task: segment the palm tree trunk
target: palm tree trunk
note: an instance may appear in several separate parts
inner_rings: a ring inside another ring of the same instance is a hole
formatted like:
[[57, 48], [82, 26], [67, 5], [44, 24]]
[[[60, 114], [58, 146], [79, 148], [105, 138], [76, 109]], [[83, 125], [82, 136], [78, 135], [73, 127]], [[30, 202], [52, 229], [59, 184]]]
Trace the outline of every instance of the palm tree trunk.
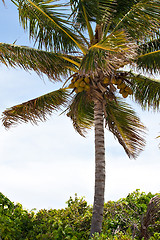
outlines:
[[104, 203], [105, 182], [105, 157], [104, 136], [104, 126], [103, 107], [102, 103], [100, 100], [96, 99], [94, 102], [94, 113], [95, 133], [95, 190], [94, 197], [93, 212], [91, 226], [91, 236], [96, 232], [100, 233], [102, 228], [103, 213]]

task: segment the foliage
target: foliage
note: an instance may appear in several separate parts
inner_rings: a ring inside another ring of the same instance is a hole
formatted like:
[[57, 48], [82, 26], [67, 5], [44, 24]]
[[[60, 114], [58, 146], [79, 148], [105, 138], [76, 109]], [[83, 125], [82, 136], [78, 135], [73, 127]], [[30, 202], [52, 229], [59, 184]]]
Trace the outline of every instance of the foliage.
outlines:
[[[37, 239], [44, 240], [59, 240], [63, 239], [74, 240], [89, 240], [92, 211], [92, 207], [88, 205], [84, 198], [79, 198], [75, 194], [75, 199], [71, 198], [66, 202], [68, 206], [64, 209], [54, 209], [46, 210], [44, 209], [37, 212], [29, 211], [23, 209], [21, 204], [16, 204], [16, 205], [1, 193], [0, 196], [0, 236], [2, 240], [33, 240]], [[151, 199], [154, 195], [150, 193], [146, 194], [137, 190], [126, 197], [115, 202], [113, 201], [109, 201], [105, 204], [104, 211], [103, 229], [101, 235], [95, 234], [92, 239], [95, 240], [127, 240], [136, 239], [140, 239], [140, 235], [139, 235], [142, 217], [147, 210], [147, 206]], [[150, 240], [160, 240], [160, 222], [158, 217], [155, 225], [149, 227], [149, 229], [151, 236]]]
[[14, 203], [13, 203], [1, 193], [0, 194], [0, 237], [5, 240], [12, 240], [17, 239], [22, 240], [27, 239], [28, 232], [30, 232], [32, 230], [33, 226], [33, 218], [34, 214], [33, 212], [29, 212], [23, 209], [21, 204], [18, 204], [14, 205]]

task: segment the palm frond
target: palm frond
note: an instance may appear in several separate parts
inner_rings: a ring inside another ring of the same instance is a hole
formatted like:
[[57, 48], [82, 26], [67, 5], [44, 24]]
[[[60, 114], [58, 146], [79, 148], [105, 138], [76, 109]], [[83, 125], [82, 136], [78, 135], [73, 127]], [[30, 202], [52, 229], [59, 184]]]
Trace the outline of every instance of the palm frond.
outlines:
[[124, 51], [128, 51], [138, 46], [129, 38], [128, 37], [124, 30], [118, 30], [113, 33], [109, 34], [107, 37], [96, 44], [92, 45], [90, 49], [95, 48], [97, 48], [105, 50], [111, 52], [121, 52], [121, 55]]
[[86, 92], [82, 92], [77, 94], [76, 94], [67, 110], [68, 111], [67, 116], [71, 118], [73, 125], [73, 126], [78, 133], [82, 136], [84, 137], [86, 133], [86, 130], [91, 128], [93, 126], [94, 122], [94, 104], [89, 97]]
[[139, 56], [143, 55], [147, 53], [154, 52], [160, 50], [160, 40], [159, 36], [160, 35], [156, 36], [152, 39], [147, 39], [142, 43], [140, 43], [139, 50]]
[[107, 125], [109, 129], [118, 140], [119, 142], [123, 147], [125, 151], [130, 158], [136, 158], [143, 149], [145, 145], [145, 141], [143, 136], [144, 134], [145, 128], [143, 124], [142, 124], [134, 111], [128, 104], [124, 102], [120, 99], [117, 99], [117, 102], [113, 101], [106, 100], [105, 113], [106, 121], [106, 125]]
[[152, 230], [156, 225], [156, 220], [157, 222], [160, 218], [160, 195], [157, 195], [152, 198], [151, 199], [147, 207], [147, 210], [145, 214], [142, 219], [141, 224], [140, 234], [140, 238], [148, 239], [150, 238], [149, 229], [150, 228], [152, 227]]
[[[70, 73], [69, 68], [73, 67], [76, 68], [77, 58], [75, 57], [70, 56], [70, 63], [68, 60], [64, 59], [63, 58], [64, 55], [35, 49], [23, 46], [20, 46], [12, 44], [0, 43], [0, 62], [6, 65], [7, 66], [15, 67], [17, 66], [26, 70], [34, 70], [37, 74], [41, 75], [42, 73], [48, 76], [49, 79], [53, 79], [56, 81], [60, 80], [60, 76], [67, 76], [68, 73]], [[74, 62], [73, 63], [72, 58], [74, 58]]]
[[36, 124], [40, 121], [44, 121], [47, 119], [47, 115], [51, 115], [53, 111], [57, 111], [66, 106], [66, 105], [69, 100], [69, 93], [64, 89], [60, 89], [52, 92], [39, 97], [23, 103], [12, 107], [4, 111], [2, 115], [2, 122], [5, 127], [7, 129], [20, 123], [24, 123], [31, 122], [32, 124]]
[[130, 72], [128, 75], [128, 79], [129, 79], [131, 83], [130, 87], [133, 91], [133, 95], [136, 102], [140, 104], [143, 109], [149, 108], [148, 109], [148, 110], [150, 109], [159, 110], [160, 102], [160, 80], [151, 79], [151, 78], [138, 74], [137, 74]]
[[129, 11], [134, 5], [140, 1], [141, 0], [126, 0], [124, 1], [120, 0], [116, 0], [115, 12], [114, 17], [115, 20], [114, 25], [117, 21], [118, 23], [120, 19], [128, 13], [126, 12], [130, 12]]
[[[100, 23], [109, 21], [111, 15], [115, 10], [115, 1], [113, 0], [89, 0], [91, 1], [85, 0], [70, 0], [71, 8], [72, 8], [72, 12], [71, 16], [76, 20], [76, 23], [80, 25], [80, 29], [86, 28], [87, 27], [86, 16], [89, 22]], [[84, 15], [84, 8], [86, 13]]]
[[135, 47], [136, 49], [136, 44], [128, 39], [128, 38], [124, 31], [117, 31], [113, 34], [108, 35], [105, 39], [91, 46], [88, 52], [83, 59], [81, 69], [87, 73], [88, 72], [95, 72], [100, 70], [109, 74], [115, 69], [117, 69], [124, 66], [129, 63], [130, 63], [131, 60], [135, 58], [136, 54]]
[[[153, 36], [160, 26], [160, 13], [159, 15], [160, 9], [160, 4], [159, 0], [142, 0], [138, 1], [131, 1], [130, 7], [127, 12], [125, 11], [124, 10], [124, 15], [120, 17], [118, 22], [113, 31], [117, 30], [118, 28], [122, 28], [126, 30], [129, 34], [130, 36], [136, 40], [141, 39], [148, 36]], [[117, 15], [120, 16], [120, 14]]]
[[80, 65], [80, 62], [76, 60], [79, 58], [72, 56], [62, 55], [61, 58], [62, 58], [68, 62], [72, 63], [73, 65], [78, 67], [79, 69]]
[[[160, 72], [160, 49], [159, 49], [155, 51], [148, 51], [152, 48], [146, 50], [149, 50], [145, 53], [140, 55], [139, 56], [136, 60], [135, 63], [136, 61], [136, 66], [138, 70], [142, 70], [145, 73], [149, 73], [154, 74], [152, 73], [159, 74]], [[160, 47], [159, 43], [157, 47], [158, 48]], [[154, 49], [154, 46], [153, 47]]]
[[56, 51], [63, 51], [68, 52], [78, 47], [83, 51], [85, 51], [85, 48], [82, 43], [82, 39], [75, 34], [71, 27], [71, 23], [67, 20], [68, 14], [63, 14], [64, 10], [62, 7], [65, 7], [61, 4], [57, 4], [55, 0], [53, 5], [46, 1], [38, 0], [11, 0], [18, 8], [20, 21], [24, 29], [29, 29], [29, 33], [31, 38], [35, 39], [35, 42], [37, 42], [40, 49], [43, 45], [47, 49], [53, 49]]

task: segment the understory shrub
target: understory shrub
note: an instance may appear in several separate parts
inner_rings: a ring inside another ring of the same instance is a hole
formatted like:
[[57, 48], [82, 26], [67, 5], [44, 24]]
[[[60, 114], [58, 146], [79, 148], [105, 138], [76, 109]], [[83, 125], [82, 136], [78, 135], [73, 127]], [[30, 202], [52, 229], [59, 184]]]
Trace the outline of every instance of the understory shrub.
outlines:
[[[88, 205], [84, 198], [79, 198], [75, 194], [75, 199], [71, 198], [66, 202], [68, 206], [64, 209], [50, 209], [48, 210], [44, 209], [37, 212], [24, 210], [21, 204], [15, 204], [1, 193], [0, 194], [0, 239], [5, 240], [37, 240], [35, 239], [44, 240], [86, 240], [90, 238], [90, 229], [92, 213], [92, 206]], [[108, 201], [104, 206], [103, 230], [101, 234], [96, 234], [91, 238], [94, 240], [133, 240], [144, 239], [141, 231], [143, 220], [146, 219], [147, 206], [154, 195], [150, 193], [146, 194], [136, 190], [125, 198], [115, 201]], [[151, 221], [147, 229], [148, 239], [153, 240], [160, 240], [160, 212], [157, 212], [154, 216], [154, 221]], [[155, 213], [156, 209], [154, 209]], [[153, 213], [153, 206], [152, 211]]]

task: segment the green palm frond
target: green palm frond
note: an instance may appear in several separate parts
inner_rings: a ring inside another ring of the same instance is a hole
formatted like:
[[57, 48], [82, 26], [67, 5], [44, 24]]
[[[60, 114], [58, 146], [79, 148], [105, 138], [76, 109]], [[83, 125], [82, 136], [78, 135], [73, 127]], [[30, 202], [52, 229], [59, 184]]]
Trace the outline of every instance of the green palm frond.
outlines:
[[[19, 46], [12, 44], [0, 43], [0, 62], [6, 65], [7, 66], [15, 67], [17, 66], [22, 68], [26, 70], [34, 70], [37, 74], [41, 75], [42, 73], [47, 75], [50, 79], [54, 79], [55, 81], [60, 80], [60, 76], [67, 76], [68, 73], [70, 73], [69, 69], [73, 67], [76, 68], [76, 63], [78, 64], [77, 58], [75, 57], [70, 56], [70, 62], [62, 57], [64, 56], [64, 55], [35, 49], [23, 46]], [[74, 59], [74, 62], [71, 60]]]
[[32, 124], [36, 124], [40, 121], [44, 121], [47, 119], [47, 115], [51, 115], [53, 111], [55, 111], [59, 110], [63, 107], [65, 107], [69, 100], [69, 93], [64, 89], [60, 89], [52, 92], [39, 97], [26, 102], [12, 107], [4, 111], [2, 115], [2, 122], [5, 127], [7, 129], [18, 124], [19, 123], [23, 123], [31, 122]]
[[91, 46], [88, 52], [83, 59], [81, 69], [87, 73], [88, 72], [95, 72], [100, 70], [104, 71], [108, 74], [112, 74], [110, 73], [115, 69], [122, 67], [127, 64], [130, 63], [131, 60], [135, 58], [136, 54], [135, 47], [136, 49], [136, 45], [134, 42], [130, 41], [129, 40], [127, 36], [123, 30], [119, 31], [119, 30], [112, 34], [108, 35], [105, 39]]
[[81, 67], [81, 71], [85, 73], [85, 74], [96, 75], [97, 75], [100, 70], [104, 71], [108, 73], [111, 73], [113, 71], [114, 67], [112, 64], [111, 59], [109, 59], [109, 55], [103, 50], [99, 49], [101, 50], [94, 48], [96, 49], [90, 49], [90, 50], [85, 56], [82, 60]]
[[141, 151], [143, 150], [145, 143], [144, 137], [143, 137], [145, 129], [144, 125], [140, 122], [140, 120], [136, 115], [136, 114], [132, 108], [126, 103], [121, 100], [122, 99], [117, 99], [117, 102], [107, 100], [105, 111], [106, 113], [106, 123], [109, 129], [118, 140], [119, 142], [123, 147], [125, 151], [129, 157], [136, 158], [140, 152]]
[[142, 42], [139, 46], [138, 53], [138, 57], [135, 62], [136, 62], [137, 66], [138, 69], [143, 71], [144, 73], [148, 72], [152, 74], [153, 73], [154, 73], [158, 74], [160, 71], [160, 40], [158, 35], [151, 39], [146, 39], [143, 44]]
[[143, 44], [142, 42], [139, 47], [139, 54], [140, 56], [145, 54], [148, 53], [160, 50], [160, 40], [159, 36], [157, 36], [152, 39], [146, 39]]
[[[114, 0], [89, 0], [91, 1], [85, 0], [70, 0], [70, 2], [72, 10], [72, 15], [76, 21], [80, 26], [82, 29], [86, 27], [87, 27], [86, 16], [88, 20], [90, 22], [100, 23], [109, 21], [111, 15], [115, 10], [115, 5], [116, 5]], [[85, 8], [85, 12], [84, 14], [84, 10]]]
[[89, 129], [93, 126], [94, 122], [94, 104], [88, 96], [86, 92], [83, 92], [76, 94], [67, 110], [68, 111], [67, 116], [71, 118], [73, 125], [73, 126], [78, 133], [82, 136], [84, 137], [87, 129]]
[[[143, 70], [144, 74], [145, 73], [147, 72], [152, 74], [153, 73], [159, 74], [160, 72], [160, 49], [159, 49], [155, 51], [149, 51], [151, 49], [149, 49], [148, 48], [148, 52], [145, 53], [141, 55], [140, 54], [136, 61], [137, 69], [139, 70]], [[160, 45], [158, 45], [158, 49], [160, 46]]]
[[59, 1], [54, 1], [54, 5], [49, 3], [51, 2], [39, 0], [11, 0], [18, 8], [20, 21], [24, 29], [29, 29], [29, 33], [31, 38], [35, 39], [35, 42], [37, 42], [40, 49], [43, 45], [47, 49], [53, 49], [56, 51], [63, 51], [68, 52], [78, 47], [83, 51], [85, 51], [85, 47], [83, 46], [82, 39], [75, 34], [71, 29], [71, 23], [67, 19], [68, 15], [61, 13], [63, 12], [62, 7], [64, 5], [56, 3]]
[[143, 109], [149, 108], [148, 109], [148, 110], [150, 109], [159, 110], [160, 102], [160, 80], [151, 79], [151, 78], [139, 74], [135, 74], [131, 72], [130, 72], [128, 76], [129, 81], [130, 79], [131, 84], [130, 86], [133, 91], [133, 95], [136, 102], [140, 104]]
[[[136, 40], [143, 38], [145, 36], [153, 36], [154, 34], [160, 26], [160, 13], [159, 15], [160, 9], [160, 4], [159, 0], [141, 0], [139, 1], [131, 1], [132, 6], [129, 8], [127, 12], [125, 11], [123, 16], [119, 19], [119, 21], [116, 26], [115, 25], [114, 32], [118, 28], [123, 28], [128, 32], [130, 36]], [[117, 15], [120, 16], [120, 14]]]
[[111, 52], [115, 53], [120, 52], [121, 54], [125, 52], [135, 48], [137, 45], [129, 38], [128, 37], [124, 30], [118, 30], [113, 33], [109, 34], [107, 37], [96, 44], [92, 45], [90, 49], [95, 48], [102, 49]]
[[126, 12], [130, 12], [129, 11], [134, 5], [140, 1], [141, 0], [126, 0], [124, 1], [120, 0], [116, 0], [116, 4], [115, 9], [116, 7], [115, 11], [116, 9], [114, 16], [114, 22], [115, 20], [114, 24], [118, 22], [119, 22], [120, 19], [128, 13]]

